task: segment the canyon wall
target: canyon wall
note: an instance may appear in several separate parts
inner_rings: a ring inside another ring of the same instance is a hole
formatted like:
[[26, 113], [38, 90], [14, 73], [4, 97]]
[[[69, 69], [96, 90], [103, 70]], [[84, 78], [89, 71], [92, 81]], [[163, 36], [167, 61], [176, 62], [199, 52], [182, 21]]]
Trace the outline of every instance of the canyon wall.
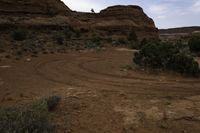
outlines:
[[57, 27], [61, 28], [67, 26], [72, 26], [73, 28], [84, 29], [90, 32], [90, 31], [95, 32], [99, 32], [105, 36], [110, 36], [114, 35], [119, 36], [127, 36], [130, 32], [134, 31], [138, 38], [138, 39], [149, 38], [158, 38], [158, 30], [155, 26], [153, 20], [146, 15], [141, 7], [132, 5], [130, 6], [115, 6], [109, 7], [103, 10], [98, 13], [88, 13], [76, 12], [69, 9], [62, 1], [58, 0], [25, 0], [0, 0], [0, 29], [4, 29], [12, 27], [32, 27], [34, 28], [39, 27], [39, 29], [47, 27], [52, 28], [52, 27], [56, 28]]

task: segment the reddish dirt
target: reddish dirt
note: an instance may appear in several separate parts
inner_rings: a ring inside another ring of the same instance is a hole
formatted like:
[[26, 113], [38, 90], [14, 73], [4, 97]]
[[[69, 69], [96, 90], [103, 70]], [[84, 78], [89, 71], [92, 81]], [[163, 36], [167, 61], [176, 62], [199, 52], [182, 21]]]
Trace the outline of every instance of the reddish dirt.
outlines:
[[125, 66], [131, 64], [133, 55], [133, 51], [122, 49], [105, 49], [107, 50], [93, 51], [71, 52], [67, 54], [42, 55], [25, 62], [26, 58], [20, 61], [4, 61], [0, 62], [0, 106], [18, 104], [31, 101], [49, 95], [58, 95], [62, 96], [62, 100], [58, 107], [53, 114], [56, 127], [58, 133], [70, 132], [75, 133], [199, 133], [200, 129], [200, 79], [182, 77], [173, 73], [147, 72], [135, 69], [126, 71]]

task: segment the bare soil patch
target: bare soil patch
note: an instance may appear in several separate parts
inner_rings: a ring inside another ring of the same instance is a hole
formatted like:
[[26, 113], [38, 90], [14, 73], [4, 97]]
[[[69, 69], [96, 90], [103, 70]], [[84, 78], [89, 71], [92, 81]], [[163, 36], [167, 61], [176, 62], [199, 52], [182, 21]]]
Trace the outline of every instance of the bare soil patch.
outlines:
[[200, 129], [200, 79], [182, 77], [172, 73], [146, 72], [139, 70], [125, 70], [123, 67], [132, 63], [133, 51], [121, 49], [104, 49], [106, 50], [94, 51], [70, 52], [66, 54], [57, 54], [41, 55], [28, 61], [24, 58], [19, 61], [9, 60], [0, 62], [0, 66], [12, 66], [10, 67], [0, 67], [0, 106], [22, 104], [43, 97], [48, 96], [53, 94], [62, 96], [62, 100], [56, 111], [52, 114], [55, 116], [53, 120], [56, 124], [57, 132], [61, 133], [65, 132], [84, 133], [167, 133], [199, 133]]

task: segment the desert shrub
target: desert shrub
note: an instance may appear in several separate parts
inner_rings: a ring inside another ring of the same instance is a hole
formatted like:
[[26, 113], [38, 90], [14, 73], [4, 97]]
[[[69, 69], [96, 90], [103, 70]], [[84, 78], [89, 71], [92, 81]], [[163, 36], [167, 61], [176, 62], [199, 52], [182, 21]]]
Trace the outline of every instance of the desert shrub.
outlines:
[[172, 55], [173, 55], [177, 52], [173, 46], [171, 45], [159, 43], [155, 44], [153, 43], [149, 43], [145, 45], [140, 49], [140, 52], [135, 54], [134, 62], [137, 64], [147, 67], [156, 68], [166, 68], [166, 66]]
[[145, 67], [147, 67], [155, 69], [164, 69], [171, 70], [175, 71], [179, 73], [188, 75], [195, 76], [199, 75], [199, 67], [197, 62], [191, 57], [187, 55], [180, 53], [178, 49], [173, 45], [166, 43], [156, 42], [158, 43], [153, 42], [155, 43], [148, 43], [143, 45], [145, 46], [142, 46], [139, 52], [135, 54], [133, 61], [140, 66]]
[[75, 32], [76, 38], [80, 38], [81, 37], [81, 33], [80, 30], [77, 29]]
[[0, 39], [0, 49], [3, 48], [3, 43]]
[[55, 40], [57, 44], [62, 45], [64, 44], [64, 34], [61, 32], [57, 32], [54, 36], [54, 40]]
[[138, 38], [134, 30], [132, 30], [129, 34], [127, 38], [129, 42], [130, 41], [138, 41]]
[[0, 53], [2, 53], [7, 52], [3, 49], [0, 49]]
[[112, 37], [110, 37], [106, 39], [108, 43], [112, 43]]
[[81, 28], [80, 31], [82, 33], [88, 33], [89, 31], [89, 29], [85, 28]]
[[192, 52], [200, 52], [200, 37], [198, 36], [193, 36], [189, 41], [188, 43], [189, 47]]
[[16, 51], [16, 55], [19, 56], [20, 56], [24, 53], [21, 51]]
[[127, 46], [131, 49], [139, 49], [140, 47], [140, 42], [136, 41], [132, 41], [128, 43], [129, 45]]
[[50, 111], [54, 109], [55, 109], [55, 108], [61, 99], [61, 97], [57, 96], [52, 96], [46, 99], [48, 108], [49, 112]]
[[65, 32], [65, 35], [67, 39], [71, 39], [72, 35], [73, 35], [72, 32], [68, 31], [70, 32]]
[[182, 74], [186, 74], [192, 76], [199, 76], [200, 72], [199, 66], [197, 62], [190, 56], [186, 55], [182, 53], [177, 53], [179, 54], [173, 55], [173, 56], [168, 64], [169, 69], [173, 70]]
[[[134, 49], [140, 50], [138, 49], [142, 48], [142, 45], [143, 47], [146, 43], [147, 45], [147, 39], [145, 38], [141, 41], [137, 41], [139, 40], [133, 41], [135, 40], [129, 41], [129, 48]], [[149, 42], [151, 42], [150, 40]]]
[[13, 39], [17, 41], [22, 41], [26, 39], [28, 35], [28, 32], [24, 30], [20, 29], [16, 29], [18, 30], [13, 31], [12, 36]]
[[73, 28], [74, 27], [68, 26], [64, 29], [64, 34], [67, 39], [71, 39], [72, 36], [75, 31]]
[[86, 48], [91, 49], [100, 48], [101, 47], [101, 43], [97, 42], [89, 41], [86, 43]]
[[1, 40], [0, 41], [0, 53], [4, 53], [5, 52], [3, 44]]
[[91, 41], [87, 42], [86, 44], [86, 48], [98, 48], [102, 47], [101, 42], [102, 38], [101, 40], [101, 37], [95, 34], [93, 34], [92, 37]]
[[115, 46], [113, 47], [118, 46], [120, 45], [119, 41], [113, 40], [112, 41], [112, 46]]
[[52, 125], [50, 124], [49, 119], [49, 111], [50, 111], [56, 107], [61, 98], [58, 96], [52, 96], [42, 100], [38, 101], [26, 106], [21, 107], [1, 108], [0, 109], [0, 129], [1, 133], [53, 133], [54, 131], [54, 129]]
[[11, 57], [11, 55], [5, 55], [5, 58], [10, 59]]
[[45, 100], [34, 103], [35, 104], [30, 105], [26, 106], [27, 107], [11, 108], [0, 108], [0, 129], [1, 133], [51, 133], [53, 132], [53, 128], [51, 124], [49, 122], [49, 115], [47, 103]]
[[37, 44], [33, 41], [31, 40], [27, 40], [22, 43], [21, 44], [19, 47], [21, 48], [21, 51], [27, 52], [31, 52], [35, 51], [38, 46], [39, 45], [35, 45]]
[[126, 38], [118, 38], [118, 41], [120, 45], [123, 45], [127, 43], [128, 42], [124, 39]]

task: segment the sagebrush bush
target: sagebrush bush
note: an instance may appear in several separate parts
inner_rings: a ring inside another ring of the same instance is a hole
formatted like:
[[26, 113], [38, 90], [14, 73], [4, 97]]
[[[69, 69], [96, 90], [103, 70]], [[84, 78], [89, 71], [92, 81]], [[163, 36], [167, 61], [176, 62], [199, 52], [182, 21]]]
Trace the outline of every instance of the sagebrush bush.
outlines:
[[52, 96], [45, 99], [41, 100], [25, 106], [18, 107], [0, 108], [0, 133], [54, 133], [54, 128], [52, 124], [50, 124], [49, 118], [50, 120], [50, 115], [49, 111], [51, 111], [55, 108], [59, 101], [60, 101], [61, 97], [57, 96]]
[[200, 52], [200, 37], [198, 36], [193, 36], [189, 41], [188, 43], [189, 47], [192, 52]]
[[54, 132], [53, 127], [49, 122], [49, 115], [47, 102], [44, 99], [43, 101], [37, 102], [31, 105], [25, 107], [13, 108], [0, 108], [0, 132], [3, 133], [52, 133]]
[[200, 72], [199, 66], [198, 64], [191, 56], [183, 54], [184, 53], [179, 53], [175, 55], [173, 55], [173, 56], [169, 62], [168, 65], [169, 69], [173, 70], [182, 74], [186, 74], [192, 76], [199, 76]]
[[46, 100], [49, 112], [50, 110], [51, 112], [54, 108], [55, 110], [55, 108], [61, 99], [61, 97], [59, 96], [50, 96], [52, 97], [48, 97]]
[[176, 46], [166, 43], [158, 42], [154, 42], [152, 43], [147, 43], [145, 44], [141, 47], [139, 52], [135, 54], [133, 61], [140, 66], [145, 67], [147, 67], [155, 69], [163, 69], [172, 70], [182, 74], [193, 76], [198, 76], [200, 71], [198, 63], [190, 56], [180, 53]]
[[17, 41], [22, 41], [26, 39], [27, 39], [28, 33], [27, 31], [20, 29], [16, 29], [18, 30], [13, 31], [12, 36], [13, 39]]

